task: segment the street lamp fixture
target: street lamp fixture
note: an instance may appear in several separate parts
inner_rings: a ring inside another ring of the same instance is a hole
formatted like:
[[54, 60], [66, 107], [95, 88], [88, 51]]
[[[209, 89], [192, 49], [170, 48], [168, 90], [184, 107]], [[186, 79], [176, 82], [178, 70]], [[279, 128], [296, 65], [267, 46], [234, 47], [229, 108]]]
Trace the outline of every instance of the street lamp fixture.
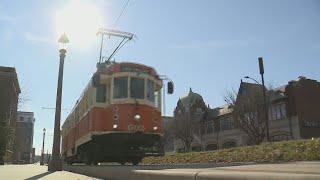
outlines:
[[250, 79], [254, 81], [258, 84], [261, 85], [261, 83], [260, 83], [255, 79], [248, 76], [243, 77], [246, 79]]
[[65, 33], [58, 39], [59, 45], [59, 53], [60, 59], [59, 68], [58, 81], [57, 90], [56, 105], [55, 112], [54, 133], [52, 151], [52, 157], [50, 162], [48, 166], [48, 170], [51, 171], [61, 171], [62, 169], [62, 162], [60, 154], [60, 129], [61, 109], [62, 89], [63, 79], [63, 75], [64, 61], [67, 47], [67, 43], [69, 43], [69, 41]]
[[67, 46], [69, 42], [69, 40], [66, 34], [67, 33], [63, 33], [58, 40], [59, 44], [59, 50], [63, 50], [61, 49], [67, 50]]

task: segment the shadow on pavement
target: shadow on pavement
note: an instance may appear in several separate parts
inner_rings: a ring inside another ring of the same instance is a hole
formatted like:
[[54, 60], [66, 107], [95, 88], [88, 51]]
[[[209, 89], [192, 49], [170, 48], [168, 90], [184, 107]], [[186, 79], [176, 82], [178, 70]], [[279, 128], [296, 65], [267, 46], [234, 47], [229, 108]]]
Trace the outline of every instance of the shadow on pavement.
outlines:
[[36, 180], [48, 175], [54, 172], [50, 171], [49, 171], [41, 174], [39, 174], [34, 176], [26, 179], [24, 180]]

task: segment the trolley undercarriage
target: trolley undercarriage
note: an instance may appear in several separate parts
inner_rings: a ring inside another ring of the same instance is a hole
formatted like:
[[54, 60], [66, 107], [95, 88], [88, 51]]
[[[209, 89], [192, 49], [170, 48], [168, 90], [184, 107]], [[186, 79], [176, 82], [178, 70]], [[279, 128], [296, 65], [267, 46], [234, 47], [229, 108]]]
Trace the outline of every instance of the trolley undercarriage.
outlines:
[[139, 163], [144, 157], [149, 156], [160, 156], [164, 155], [163, 147], [161, 141], [161, 136], [158, 134], [148, 134], [140, 132], [134, 133], [124, 133], [120, 132], [118, 133], [113, 133], [97, 135], [92, 135], [92, 140], [84, 144], [80, 145], [77, 149], [76, 155], [68, 157], [65, 157], [65, 161], [69, 164], [76, 163], [97, 164], [100, 162], [117, 162], [121, 164], [125, 164], [126, 162], [130, 162], [135, 165]]

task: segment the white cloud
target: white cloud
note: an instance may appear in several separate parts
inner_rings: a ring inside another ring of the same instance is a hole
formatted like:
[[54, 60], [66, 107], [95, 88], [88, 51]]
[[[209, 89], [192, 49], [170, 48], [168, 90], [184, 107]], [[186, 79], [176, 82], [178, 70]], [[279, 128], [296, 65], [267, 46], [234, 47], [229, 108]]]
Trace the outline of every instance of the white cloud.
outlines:
[[51, 43], [55, 42], [53, 40], [53, 38], [41, 36], [35, 35], [28, 32], [27, 31], [24, 35], [25, 39], [29, 41], [40, 43]]
[[173, 48], [186, 49], [206, 48], [221, 48], [238, 47], [245, 47], [249, 45], [248, 41], [244, 40], [231, 40], [229, 41], [221, 41], [203, 42], [193, 42], [184, 44], [174, 45]]

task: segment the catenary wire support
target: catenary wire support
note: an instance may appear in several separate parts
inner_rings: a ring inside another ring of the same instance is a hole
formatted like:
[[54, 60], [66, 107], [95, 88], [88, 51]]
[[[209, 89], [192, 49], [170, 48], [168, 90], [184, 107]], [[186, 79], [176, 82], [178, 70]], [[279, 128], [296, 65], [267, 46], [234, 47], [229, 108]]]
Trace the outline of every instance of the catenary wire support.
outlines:
[[122, 38], [122, 40], [108, 57], [107, 60], [108, 61], [110, 61], [119, 50], [129, 41], [136, 39], [136, 35], [135, 35], [132, 33], [116, 30], [112, 29], [100, 28], [97, 33], [97, 35], [101, 35], [101, 41], [100, 50], [99, 63], [102, 62], [102, 51], [104, 44], [104, 35], [106, 35], [110, 38], [112, 36], [120, 38]]

